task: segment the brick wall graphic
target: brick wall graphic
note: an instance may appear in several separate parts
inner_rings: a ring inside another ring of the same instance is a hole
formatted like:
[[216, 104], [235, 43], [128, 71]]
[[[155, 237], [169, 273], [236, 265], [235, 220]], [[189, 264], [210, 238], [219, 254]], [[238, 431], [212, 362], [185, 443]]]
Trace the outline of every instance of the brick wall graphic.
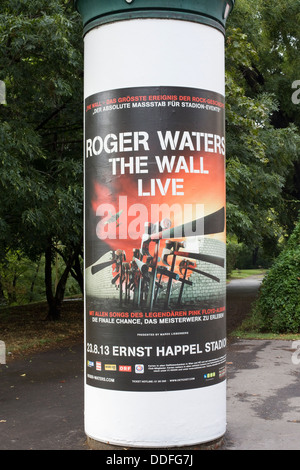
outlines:
[[[193, 268], [199, 272], [188, 270], [186, 278], [187, 282], [182, 288], [182, 283], [177, 280], [173, 280], [169, 294], [168, 293], [168, 283], [169, 279], [165, 276], [161, 277], [159, 271], [157, 274], [154, 295], [153, 309], [162, 308], [166, 307], [166, 296], [169, 295], [169, 305], [179, 305], [180, 298], [180, 305], [194, 305], [200, 302], [217, 300], [225, 297], [226, 291], [226, 269], [225, 265], [226, 251], [226, 244], [218, 239], [205, 238], [194, 238], [193, 245], [188, 247], [188, 251], [192, 252], [224, 259], [224, 266], [219, 266], [215, 264], [204, 261], [190, 260], [193, 264]], [[90, 267], [85, 270], [85, 275], [86, 295], [95, 300], [99, 299], [115, 300], [115, 308], [118, 308], [120, 300], [120, 294], [118, 270], [115, 266], [110, 263], [113, 257], [113, 252], [109, 251], [98, 260], [93, 266], [97, 266], [101, 264], [104, 268], [92, 274], [93, 268]], [[122, 306], [132, 305], [134, 309], [135, 296], [133, 284], [129, 287], [130, 282], [127, 282], [127, 290], [126, 292], [125, 271], [122, 286]], [[147, 285], [144, 294], [141, 294], [141, 309], [147, 294]], [[181, 257], [177, 257], [178, 263], [185, 259]], [[179, 273], [181, 278], [184, 276], [184, 269]], [[157, 266], [163, 266], [162, 259]], [[131, 266], [129, 261], [126, 266]]]

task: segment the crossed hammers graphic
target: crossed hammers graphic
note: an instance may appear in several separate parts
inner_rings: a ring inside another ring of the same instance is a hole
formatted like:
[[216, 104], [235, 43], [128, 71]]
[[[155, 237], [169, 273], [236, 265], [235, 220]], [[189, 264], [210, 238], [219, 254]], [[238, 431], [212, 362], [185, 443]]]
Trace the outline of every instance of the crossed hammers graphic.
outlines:
[[[124, 250], [115, 250], [111, 260], [92, 267], [90, 271], [94, 274], [108, 266], [115, 264], [118, 274], [111, 280], [114, 284], [119, 278], [119, 297], [120, 307], [122, 303], [122, 285], [126, 280], [126, 301], [129, 297], [128, 290], [130, 285], [134, 290], [134, 304], [140, 308], [142, 295], [146, 294], [146, 308], [151, 311], [158, 295], [159, 289], [162, 288], [161, 280], [163, 276], [168, 277], [167, 289], [164, 307], [169, 305], [173, 280], [181, 282], [181, 287], [178, 302], [181, 302], [184, 285], [193, 285], [187, 278], [188, 270], [210, 278], [216, 282], [220, 282], [219, 278], [196, 268], [190, 259], [211, 263], [224, 268], [225, 262], [224, 258], [212, 255], [182, 251], [185, 247], [185, 242], [174, 239], [192, 236], [198, 236], [223, 232], [225, 224], [225, 209], [222, 208], [214, 213], [196, 220], [171, 228], [171, 222], [168, 218], [154, 224], [149, 222], [145, 223], [145, 231], [142, 237], [141, 248], [133, 250], [132, 263], [125, 263], [126, 257]], [[187, 258], [180, 263], [181, 278], [175, 271], [176, 257]], [[160, 244], [161, 240], [166, 240], [162, 255], [162, 265], [158, 265], [160, 260], [159, 255]], [[150, 243], [155, 244], [153, 254], [150, 253]], [[172, 256], [171, 266], [168, 260], [169, 256]]]

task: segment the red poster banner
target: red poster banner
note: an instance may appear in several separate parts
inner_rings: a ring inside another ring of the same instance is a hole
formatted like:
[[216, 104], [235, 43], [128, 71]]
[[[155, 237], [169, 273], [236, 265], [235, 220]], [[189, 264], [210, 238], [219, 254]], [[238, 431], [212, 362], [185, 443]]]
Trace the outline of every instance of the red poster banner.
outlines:
[[85, 102], [85, 289], [87, 356], [87, 383], [92, 386], [118, 390], [141, 391], [183, 390], [213, 385], [225, 380], [226, 306], [225, 160], [224, 97], [211, 91], [176, 87], [140, 87], [101, 92], [87, 98]]

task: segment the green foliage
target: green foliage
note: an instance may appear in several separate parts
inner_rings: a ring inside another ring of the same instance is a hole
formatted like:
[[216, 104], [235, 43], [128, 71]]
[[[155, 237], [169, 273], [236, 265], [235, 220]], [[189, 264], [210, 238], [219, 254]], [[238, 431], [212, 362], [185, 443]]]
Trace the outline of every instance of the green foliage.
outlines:
[[[34, 262], [20, 252], [9, 251], [0, 264], [0, 306], [15, 305], [22, 305], [45, 300], [45, 281], [44, 277], [45, 263], [44, 257], [42, 256]], [[57, 253], [52, 267], [53, 277], [53, 286], [58, 283], [64, 269], [64, 261]], [[65, 296], [80, 295], [80, 289], [76, 281], [71, 277], [69, 277], [65, 292]]]
[[39, 263], [33, 263], [27, 258], [22, 257], [21, 253], [9, 251], [0, 264], [0, 271], [1, 293], [0, 302], [1, 306], [8, 305], [13, 305], [19, 303], [27, 303], [36, 300], [39, 296], [44, 294], [44, 284], [43, 277], [39, 269]]
[[277, 333], [283, 333], [288, 332], [295, 333], [300, 332], [300, 221], [299, 221], [285, 248], [279, 256], [267, 275], [263, 282], [259, 298], [256, 305], [257, 312], [259, 312], [262, 322], [261, 329]]
[[[0, 256], [5, 263], [7, 252], [22, 253], [22, 259], [29, 259], [35, 262], [48, 252], [47, 263], [54, 263], [56, 247], [60, 243], [60, 253], [65, 262], [67, 271], [63, 274], [63, 282], [56, 285], [60, 287], [59, 299], [62, 299], [66, 278], [75, 261], [79, 267], [78, 258], [82, 241], [83, 180], [82, 149], [82, 89], [83, 85], [82, 26], [79, 15], [75, 12], [73, 2], [65, 0], [2, 0], [0, 10], [0, 79], [6, 84], [6, 106], [0, 106]], [[51, 301], [56, 294], [49, 265], [47, 298]]]
[[242, 249], [242, 245], [236, 242], [235, 240], [231, 239], [227, 239], [226, 248], [226, 276], [229, 277], [232, 271], [236, 268], [236, 264], [238, 259], [239, 254], [240, 254]]
[[[79, 266], [78, 248], [81, 244], [83, 200], [82, 183], [82, 118], [83, 46], [81, 17], [75, 12], [73, 0], [1, 0], [0, 13], [0, 79], [6, 86], [6, 105], [0, 105], [0, 261], [4, 267], [9, 253], [18, 253], [22, 259], [30, 259], [34, 264], [47, 252], [53, 265], [58, 252], [69, 270], [72, 262]], [[226, 45], [227, 214], [228, 250], [228, 271], [233, 266], [241, 243], [252, 251], [260, 247], [274, 247], [293, 231], [300, 204], [300, 117], [299, 108], [291, 100], [293, 82], [300, 79], [299, 30], [299, 0], [272, 1], [268, 0], [238, 0], [228, 23]]]
[[228, 22], [226, 55], [227, 117], [227, 229], [229, 237], [233, 235], [246, 247], [250, 257], [253, 253], [262, 254], [268, 261], [278, 255], [280, 248], [295, 229], [286, 247], [279, 256], [263, 283], [259, 300], [252, 320], [258, 328], [274, 332], [298, 331], [300, 324], [299, 222], [295, 230], [300, 206], [300, 130], [299, 106], [292, 102], [292, 83], [300, 78], [300, 31], [299, 26], [300, 12], [298, 0], [287, 0], [283, 2], [268, 0], [239, 0]]
[[80, 21], [73, 8], [73, 4], [64, 0], [12, 1], [2, 0], [0, 11], [0, 79], [5, 81], [7, 106], [0, 106], [0, 195], [2, 203], [0, 209], [0, 242], [3, 248], [21, 249], [28, 256], [34, 258], [42, 253], [50, 239], [63, 241], [64, 246], [80, 242], [82, 227], [82, 30]]
[[249, 248], [254, 249], [272, 240], [276, 242], [283, 236], [288, 236], [293, 230], [300, 206], [300, 134], [299, 107], [292, 103], [292, 84], [300, 74], [299, 49], [299, 2], [294, 0], [283, 2], [277, 2], [262, 0], [239, 0], [228, 22], [226, 50], [226, 59], [227, 179], [227, 229], [229, 236], [234, 235]]

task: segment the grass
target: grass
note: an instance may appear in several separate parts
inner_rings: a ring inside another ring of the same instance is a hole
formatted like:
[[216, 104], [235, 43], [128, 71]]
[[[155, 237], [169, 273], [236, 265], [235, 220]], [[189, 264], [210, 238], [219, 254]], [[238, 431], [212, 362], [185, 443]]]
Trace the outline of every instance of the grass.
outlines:
[[260, 326], [261, 322], [258, 313], [254, 307], [249, 315], [241, 324], [238, 328], [231, 332], [230, 336], [239, 338], [244, 339], [272, 340], [287, 340], [292, 341], [300, 339], [300, 333], [281, 333], [265, 332], [261, 331]]
[[[273, 340], [286, 340], [290, 341], [296, 340], [300, 340], [300, 334], [296, 333], [286, 333], [284, 334], [268, 332], [262, 332], [259, 327], [260, 321], [258, 313], [254, 309], [245, 320], [241, 324], [238, 328], [231, 332], [230, 336], [243, 339]], [[241, 270], [235, 269], [231, 274], [228, 281], [235, 279], [243, 279], [252, 276], [264, 276], [268, 270], [264, 269], [253, 269]]]
[[247, 269], [242, 270], [236, 269], [232, 271], [229, 277], [229, 280], [236, 279], [243, 279], [252, 276], [262, 276], [266, 274], [267, 270], [265, 269]]
[[257, 331], [253, 330], [249, 330], [249, 331], [243, 329], [243, 324], [241, 327], [233, 331], [229, 336], [234, 337], [242, 339], [246, 339], [269, 340], [284, 340], [291, 341], [300, 340], [300, 334], [287, 333], [285, 334], [279, 334], [268, 332], [264, 333]]
[[6, 353], [6, 361], [7, 361], [39, 351], [52, 348], [74, 344], [79, 341], [83, 341], [83, 300], [76, 300], [74, 301], [65, 301], [62, 308], [61, 319], [55, 322], [51, 322], [45, 321], [47, 313], [47, 303], [43, 302], [19, 306], [0, 308], [0, 340], [5, 341]]
[[[6, 360], [7, 362], [16, 358], [44, 350], [51, 349], [63, 346], [68, 346], [83, 341], [83, 301], [81, 300], [64, 301], [61, 316], [61, 320], [54, 322], [49, 322], [45, 321], [47, 313], [48, 307], [46, 302], [42, 302], [19, 306], [0, 308], [0, 340], [5, 342], [6, 350]], [[258, 330], [259, 319], [252, 313], [237, 329], [230, 334], [231, 337], [237, 337], [245, 339], [253, 339], [272, 340], [276, 339], [291, 340], [295, 340], [300, 339], [300, 334], [283, 334], [263, 333]], [[255, 270], [235, 270], [230, 279], [241, 279], [249, 276], [266, 274], [263, 269]]]

